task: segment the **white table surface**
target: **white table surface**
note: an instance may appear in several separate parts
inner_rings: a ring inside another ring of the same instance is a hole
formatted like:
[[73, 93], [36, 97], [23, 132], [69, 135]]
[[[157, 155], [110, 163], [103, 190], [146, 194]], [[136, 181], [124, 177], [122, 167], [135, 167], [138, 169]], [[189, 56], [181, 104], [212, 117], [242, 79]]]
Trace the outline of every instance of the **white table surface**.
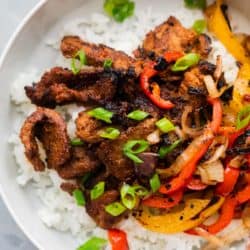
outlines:
[[[7, 42], [14, 31], [18, 25], [24, 17], [29, 11], [40, 0], [0, 0], [0, 55], [5, 47]], [[36, 250], [37, 248], [33, 246], [33, 245], [21, 231], [11, 217], [0, 197], [0, 250]]]

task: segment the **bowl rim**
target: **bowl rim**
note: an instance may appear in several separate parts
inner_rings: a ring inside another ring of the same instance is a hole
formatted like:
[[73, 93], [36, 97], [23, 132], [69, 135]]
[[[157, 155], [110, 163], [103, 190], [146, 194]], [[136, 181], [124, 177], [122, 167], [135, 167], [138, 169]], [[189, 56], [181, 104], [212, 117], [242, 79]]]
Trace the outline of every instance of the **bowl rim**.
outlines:
[[[6, 45], [3, 50], [2, 54], [0, 56], [0, 72], [1, 72], [3, 65], [15, 42], [18, 36], [19, 36], [23, 29], [37, 12], [49, 1], [47, 0], [40, 0], [36, 3], [34, 7], [30, 9], [23, 19], [22, 19], [20, 23], [12, 34]], [[12, 217], [19, 228], [24, 234], [34, 245], [36, 247], [39, 249], [43, 249], [43, 248], [39, 242], [35, 237], [33, 237], [31, 232], [27, 230], [20, 220], [12, 206], [10, 204], [7, 195], [3, 190], [2, 183], [0, 183], [0, 198], [2, 198], [3, 202], [5, 205], [11, 216]]]

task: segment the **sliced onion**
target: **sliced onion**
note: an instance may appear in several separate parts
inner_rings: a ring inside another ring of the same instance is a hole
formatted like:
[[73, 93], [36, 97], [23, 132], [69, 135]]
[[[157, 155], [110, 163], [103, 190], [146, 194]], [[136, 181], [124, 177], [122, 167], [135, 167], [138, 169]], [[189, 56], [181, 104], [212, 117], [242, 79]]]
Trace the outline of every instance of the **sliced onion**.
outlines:
[[213, 185], [217, 184], [219, 182], [223, 182], [224, 178], [224, 169], [222, 163], [218, 160], [219, 161], [212, 162], [208, 164], [203, 164], [198, 167], [198, 171], [201, 177], [201, 179], [204, 184]]
[[[223, 247], [229, 246], [230, 245], [235, 242], [237, 242], [247, 237], [249, 234], [248, 230], [247, 230], [243, 224], [241, 224], [235, 228], [227, 233], [227, 234], [223, 236], [217, 237], [218, 241], [219, 242], [223, 242]], [[204, 245], [201, 249], [202, 250], [218, 250], [222, 248], [213, 240], [212, 241], [207, 238], [206, 238], [208, 241], [208, 243]]]
[[240, 168], [244, 163], [245, 161], [245, 157], [243, 155], [239, 155], [235, 157], [230, 161], [230, 167], [236, 168]]
[[244, 226], [248, 229], [250, 229], [250, 205], [248, 204], [244, 209], [242, 215], [242, 221]]
[[182, 154], [178, 156], [175, 162], [169, 167], [165, 169], [157, 169], [157, 172], [160, 174], [165, 176], [166, 177], [174, 176], [178, 174], [187, 163], [191, 160], [193, 156], [199, 152], [200, 148], [203, 144], [209, 140], [213, 139], [213, 133], [209, 130], [207, 130], [203, 132], [203, 134], [198, 137], [196, 137], [182, 153]]
[[193, 137], [196, 137], [202, 134], [202, 130], [203, 129], [199, 128], [194, 129], [189, 127], [188, 124], [188, 117], [189, 115], [192, 111], [192, 107], [190, 106], [186, 106], [184, 109], [181, 119], [181, 122], [182, 130], [184, 133]]
[[202, 237], [208, 241], [212, 248], [207, 248], [208, 244], [202, 248], [202, 250], [206, 249], [206, 250], [210, 249], [221, 248], [224, 246], [224, 241], [218, 237], [214, 235], [211, 234], [205, 230], [199, 227], [198, 227], [194, 229], [198, 235]]
[[225, 157], [225, 155], [228, 145], [228, 138], [227, 138], [223, 136], [218, 136], [220, 137], [216, 137], [210, 148], [217, 146], [217, 144], [223, 144], [218, 147], [217, 148], [213, 154], [210, 158], [210, 159], [205, 162], [207, 164], [211, 163]]
[[152, 145], [159, 143], [161, 139], [160, 138], [160, 132], [158, 129], [156, 130], [147, 136], [147, 141]]
[[185, 134], [184, 133], [179, 126], [175, 126], [175, 132], [181, 140], [185, 140], [186, 138]]
[[222, 71], [222, 57], [219, 55], [218, 54], [216, 61], [216, 68], [214, 74], [215, 79], [217, 80], [221, 77]]
[[211, 75], [205, 75], [203, 79], [207, 89], [210, 97], [215, 98], [220, 97], [228, 87], [226, 86], [222, 87], [219, 92], [216, 85], [216, 83], [213, 79]]

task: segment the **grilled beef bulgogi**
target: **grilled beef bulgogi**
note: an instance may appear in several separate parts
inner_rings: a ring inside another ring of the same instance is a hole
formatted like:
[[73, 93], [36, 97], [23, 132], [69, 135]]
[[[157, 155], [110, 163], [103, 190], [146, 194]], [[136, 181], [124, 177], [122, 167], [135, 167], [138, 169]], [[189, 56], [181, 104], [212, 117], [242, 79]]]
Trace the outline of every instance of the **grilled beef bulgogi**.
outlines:
[[[157, 155], [159, 148], [170, 144], [179, 136], [174, 131], [171, 140], [171, 135], [165, 135], [156, 142], [150, 142], [145, 154], [149, 153], [150, 155], [142, 155], [140, 159], [146, 159], [150, 161], [152, 167], [150, 171], [146, 171], [124, 154], [123, 149], [125, 143], [131, 140], [142, 140], [147, 141], [148, 136], [154, 132], [159, 133], [156, 123], [161, 117], [166, 117], [181, 128], [182, 113], [189, 107], [191, 115], [198, 115], [205, 110], [208, 115], [206, 119], [211, 120], [211, 111], [206, 99], [208, 95], [203, 79], [205, 75], [213, 75], [215, 70], [216, 66], [207, 62], [206, 58], [211, 50], [210, 38], [204, 34], [198, 35], [192, 30], [184, 28], [175, 17], [170, 17], [167, 21], [148, 33], [142, 45], [134, 52], [135, 57], [128, 56], [123, 52], [117, 51], [104, 45], [92, 44], [82, 40], [76, 36], [67, 36], [62, 39], [61, 50], [65, 58], [72, 58], [80, 49], [86, 53], [88, 67], [81, 70], [77, 75], [70, 70], [57, 67], [44, 74], [40, 81], [31, 87], [25, 87], [26, 94], [38, 108], [25, 122], [20, 135], [25, 148], [25, 152], [28, 159], [37, 171], [43, 171], [46, 165], [56, 170], [61, 177], [67, 181], [62, 184], [62, 189], [68, 191], [71, 195], [75, 188], [81, 189], [87, 198], [86, 209], [89, 215], [103, 228], [112, 228], [127, 214], [126, 210], [118, 216], [112, 216], [104, 208], [111, 203], [121, 201], [119, 189], [124, 183], [139, 184], [143, 182], [145, 186], [149, 186], [149, 180], [140, 180], [147, 175], [151, 177], [155, 170], [156, 161], [148, 158]], [[81, 139], [84, 145], [72, 146], [66, 131], [66, 123], [60, 115], [53, 109], [58, 105], [64, 105], [71, 103], [75, 103], [93, 108], [101, 106], [113, 113], [111, 120], [112, 126], [120, 130], [120, 135], [112, 140], [105, 139], [99, 135], [110, 125], [90, 115], [88, 110], [81, 112], [76, 120], [76, 136]], [[158, 73], [151, 81], [152, 85], [156, 82], [160, 89], [160, 98], [170, 100], [174, 105], [172, 109], [162, 109], [155, 104], [145, 95], [140, 86], [140, 75], [145, 67], [152, 61], [156, 62]], [[199, 64], [181, 72], [171, 72], [171, 64], [164, 59], [165, 53], [174, 51], [183, 54], [191, 52], [197, 52], [202, 58]], [[169, 167], [190, 143], [191, 137], [187, 134], [183, 134], [181, 146], [168, 154], [165, 163], [163, 159], [159, 159], [158, 166], [163, 168], [167, 161]], [[100, 181], [107, 181], [104, 193], [96, 199], [91, 199], [90, 194], [92, 187]], [[140, 110], [148, 113], [148, 117], [142, 121], [130, 120], [127, 115], [134, 110]], [[40, 141], [46, 152], [46, 163], [40, 159], [38, 147], [36, 139]], [[106, 59], [112, 59], [112, 67], [108, 69], [102, 67]], [[82, 178], [90, 174], [86, 183], [82, 184]], [[196, 119], [192, 117], [190, 122], [193, 127]]]

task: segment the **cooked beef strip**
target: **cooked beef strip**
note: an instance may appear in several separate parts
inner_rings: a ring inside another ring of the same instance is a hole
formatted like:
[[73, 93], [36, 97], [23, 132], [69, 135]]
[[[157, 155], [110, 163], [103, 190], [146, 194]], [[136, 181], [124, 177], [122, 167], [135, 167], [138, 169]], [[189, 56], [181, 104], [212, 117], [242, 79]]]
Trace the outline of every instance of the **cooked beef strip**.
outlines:
[[100, 160], [106, 167], [108, 173], [114, 176], [121, 181], [127, 182], [134, 178], [134, 169], [133, 162], [129, 159], [123, 154], [123, 146], [128, 140], [145, 139], [150, 133], [154, 131], [156, 119], [150, 118], [143, 121], [134, 127], [130, 127], [127, 131], [121, 133], [121, 135], [116, 140], [112, 141], [107, 140], [101, 143], [97, 150], [97, 154]]
[[70, 70], [59, 67], [56, 67], [47, 72], [43, 75], [40, 81], [32, 86], [33, 87], [27, 86], [25, 88], [26, 94], [31, 100], [31, 102], [39, 106], [49, 107], [53, 108], [57, 105], [63, 105], [69, 103], [75, 102], [87, 104], [86, 103], [105, 101], [112, 99], [116, 92], [117, 84], [117, 76], [111, 72], [107, 72], [101, 68], [94, 68], [82, 69], [79, 74], [75, 75]]
[[93, 171], [99, 167], [100, 163], [94, 153], [90, 150], [85, 147], [87, 146], [74, 146], [72, 149], [72, 155], [69, 161], [64, 164], [58, 171], [58, 174], [64, 179], [72, 179], [74, 178], [83, 176], [87, 173]]
[[79, 189], [81, 188], [79, 184], [75, 181], [71, 181], [73, 182], [63, 182], [60, 186], [61, 189], [66, 192], [70, 194], [71, 195], [73, 195], [74, 190]]
[[210, 40], [207, 36], [203, 35], [198, 36], [192, 29], [188, 29], [182, 26], [179, 20], [172, 16], [169, 16], [168, 20], [158, 26], [147, 34], [145, 39], [143, 42], [142, 49], [137, 50], [134, 54], [138, 58], [144, 58], [149, 56], [149, 53], [153, 52], [155, 56], [162, 56], [166, 52], [172, 52], [170, 51], [186, 53], [193, 51], [196, 51], [205, 57], [209, 54], [210, 50]]
[[92, 43], [89, 43], [80, 39], [80, 37], [76, 36], [65, 36], [61, 42], [61, 50], [63, 54], [66, 58], [70, 58], [74, 57], [79, 50], [83, 50], [86, 54], [87, 60], [88, 65], [99, 66], [103, 66], [105, 59], [112, 59], [112, 68], [121, 70], [128, 70], [130, 66], [134, 66], [137, 72], [140, 72], [141, 68], [141, 63], [133, 58], [129, 56], [125, 53], [121, 51], [118, 51], [102, 44], [97, 45]]
[[31, 163], [34, 167], [36, 171], [42, 171], [45, 169], [45, 165], [40, 157], [38, 145], [36, 139], [38, 139], [42, 144], [45, 150], [47, 158], [46, 160], [49, 168], [59, 169], [63, 164], [69, 160], [70, 156], [70, 147], [69, 138], [67, 134], [66, 128], [66, 124], [62, 117], [55, 111], [53, 110], [42, 108], [37, 108], [37, 110], [28, 117], [25, 121], [21, 130], [20, 137], [23, 144], [25, 148], [25, 152], [26, 156]]
[[105, 229], [109, 229], [114, 227], [118, 222], [122, 220], [125, 214], [125, 213], [119, 216], [115, 217], [109, 214], [105, 211], [105, 206], [106, 206], [118, 200], [119, 198], [119, 192], [116, 190], [109, 190], [111, 191], [106, 191], [102, 196], [94, 200], [92, 200], [88, 199], [86, 205], [86, 210], [89, 215], [94, 219], [98, 226], [99, 226]]
[[104, 127], [105, 125], [100, 121], [94, 118], [87, 114], [88, 113], [84, 111], [79, 113], [78, 117], [75, 122], [76, 124], [76, 135], [85, 142], [92, 143], [97, 143], [103, 140], [104, 139], [100, 137], [100, 134], [99, 134]]

